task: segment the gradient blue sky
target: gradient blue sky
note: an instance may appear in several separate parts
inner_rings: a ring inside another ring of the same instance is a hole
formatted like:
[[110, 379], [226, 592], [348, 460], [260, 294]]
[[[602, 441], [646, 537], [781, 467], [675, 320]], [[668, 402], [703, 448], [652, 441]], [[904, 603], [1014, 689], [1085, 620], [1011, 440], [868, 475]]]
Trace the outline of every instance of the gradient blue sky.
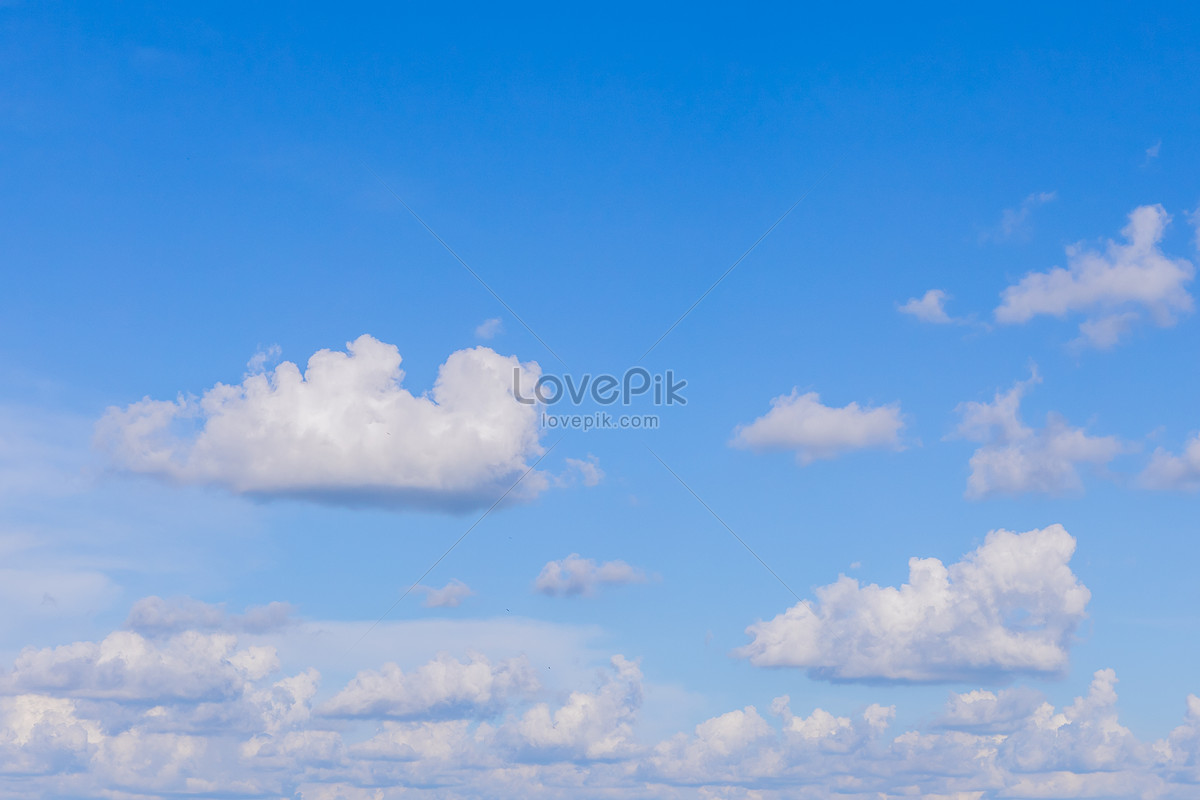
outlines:
[[[412, 595], [391, 610], [388, 620], [525, 620], [559, 624], [585, 641], [561, 662], [591, 668], [615, 652], [639, 659], [647, 687], [639, 734], [650, 742], [730, 710], [788, 693], [794, 706], [847, 712], [874, 702], [897, 706], [894, 733], [932, 720], [947, 695], [980, 683], [823, 682], [796, 668], [763, 669], [731, 655], [751, 623], [780, 614], [796, 601], [645, 449], [650, 446], [803, 598], [842, 575], [898, 587], [913, 556], [956, 562], [998, 527], [1019, 532], [1061, 523], [1078, 541], [1071, 569], [1093, 595], [1062, 676], [996, 675], [1067, 705], [1103, 667], [1120, 676], [1120, 720], [1145, 741], [1167, 735], [1200, 681], [1197, 495], [1140, 488], [1137, 479], [1157, 446], [1177, 454], [1200, 425], [1199, 328], [1193, 312], [1162, 328], [1142, 321], [1110, 349], [1073, 346], [1082, 313], [997, 326], [999, 294], [1027, 274], [1067, 265], [1066, 247], [1103, 248], [1136, 207], [1159, 204], [1171, 215], [1162, 252], [1196, 262], [1196, 230], [1188, 220], [1200, 200], [1200, 15], [1185, 5], [1008, 7], [986, 14], [946, 8], [525, 7], [153, 5], [0, 3], [0, 478], [0, 532], [25, 542], [6, 557], [15, 573], [94, 576], [77, 604], [14, 601], [0, 628], [0, 661], [6, 670], [20, 649], [97, 640], [121, 626], [138, 598], [187, 596], [235, 610], [283, 600], [304, 620], [373, 622], [480, 515], [243, 498], [218, 486], [188, 486], [122, 472], [91, 441], [105, 409], [241, 381], [250, 357], [274, 344], [292, 362], [367, 334], [400, 348], [408, 389], [425, 392], [450, 353], [480, 344], [557, 373], [616, 372], [637, 363], [687, 378], [687, 406], [662, 410], [660, 431], [569, 433], [541, 465], [555, 475], [592, 454], [605, 474], [598, 486], [570, 485], [492, 512], [424, 582], [464, 581], [476, 592], [457, 608], [427, 609]], [[959, 403], [987, 400], [1029, 376], [1033, 364], [1043, 380], [1022, 401], [1021, 418], [1040, 429], [1051, 411], [1093, 434], [1120, 437], [1126, 450], [1074, 491], [964, 497], [974, 443], [955, 437]], [[902, 450], [872, 449], [802, 466], [789, 452], [757, 453], [728, 446], [734, 433], [796, 387], [831, 406], [900, 404]], [[531, 588], [543, 564], [572, 554], [631, 563], [651, 579], [577, 598], [546, 597]], [[342, 660], [323, 653], [320, 668], [330, 692], [361, 669], [431, 657], [381, 628]], [[418, 212], [565, 361], [565, 368], [409, 216], [376, 175]], [[641, 363], [637, 357], [802, 194], [803, 202]], [[963, 324], [928, 325], [897, 309], [936, 287]], [[1004, 221], [1038, 193], [1054, 193], [1005, 231]], [[498, 316], [504, 330], [484, 342], [475, 327]]]

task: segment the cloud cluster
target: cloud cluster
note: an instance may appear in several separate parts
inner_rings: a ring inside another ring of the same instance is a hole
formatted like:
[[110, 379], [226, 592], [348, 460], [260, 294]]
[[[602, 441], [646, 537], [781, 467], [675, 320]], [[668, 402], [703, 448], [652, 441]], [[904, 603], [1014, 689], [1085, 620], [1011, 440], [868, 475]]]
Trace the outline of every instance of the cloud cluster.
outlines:
[[164, 700], [214, 700], [236, 696], [250, 683], [271, 673], [279, 667], [275, 652], [265, 647], [236, 648], [236, 636], [230, 633], [206, 634], [191, 629], [157, 642], [132, 631], [116, 631], [99, 642], [84, 642], [39, 650], [27, 649], [18, 656], [11, 672], [0, 679], [0, 687], [9, 692], [32, 693], [42, 692], [96, 699], [159, 701]]
[[[392, 665], [364, 670], [322, 702], [322, 676], [313, 668], [285, 673], [272, 647], [243, 645], [232, 632], [187, 630], [148, 638], [125, 630], [100, 640], [26, 651], [0, 681], [0, 797], [236, 796], [254, 798], [558, 798], [572, 796], [654, 798], [742, 797], [863, 800], [887, 796], [956, 797], [1133, 797], [1180, 800], [1192, 796], [1200, 775], [1200, 697], [1188, 696], [1183, 723], [1158, 741], [1140, 741], [1116, 714], [1116, 675], [1099, 669], [1086, 694], [1059, 708], [1029, 688], [953, 693], [929, 726], [897, 730], [895, 706], [879, 702], [840, 712], [814, 708], [795, 714], [788, 696], [768, 701], [769, 714], [752, 705], [722, 713], [655, 743], [637, 736], [645, 681], [639, 664], [618, 654], [588, 682], [559, 695], [542, 685], [525, 659], [442, 655], [407, 672]], [[979, 562], [1010, 559], [991, 540], [973, 556]], [[1013, 566], [1010, 585], [1019, 593], [1026, 568]]]
[[757, 622], [746, 629], [753, 640], [735, 653], [759, 666], [804, 668], [813, 677], [845, 681], [928, 681], [998, 680], [1014, 673], [1057, 675], [1066, 669], [1073, 633], [1084, 616], [1090, 593], [1069, 568], [1076, 541], [1063, 527], [1056, 525], [1019, 534], [1001, 530], [989, 533], [982, 545], [958, 562], [947, 565], [935, 558], [912, 558], [909, 562], [909, 581], [899, 587], [863, 586], [849, 576], [816, 590], [817, 603], [801, 602], [771, 620]]
[[1067, 248], [1067, 268], [1057, 267], [1045, 272], [1032, 272], [1003, 291], [1001, 304], [995, 309], [996, 322], [1003, 324], [1020, 324], [1040, 315], [1063, 317], [1069, 314], [1083, 314], [1078, 343], [1104, 348], [1113, 346], [1127, 330], [1145, 314], [1158, 326], [1173, 325], [1178, 314], [1192, 311], [1193, 299], [1185, 287], [1194, 277], [1194, 267], [1188, 260], [1167, 256], [1159, 246], [1171, 217], [1161, 205], [1146, 205], [1133, 210], [1122, 233], [1125, 242], [1108, 241], [1102, 251], [1091, 250], [1079, 243]]
[[548, 562], [537, 576], [534, 585], [535, 591], [552, 596], [592, 595], [601, 587], [645, 582], [646, 576], [644, 572], [620, 560], [597, 563], [594, 559], [584, 558], [573, 552], [565, 558]]
[[[365, 335], [348, 344], [345, 352], [322, 350], [311, 356], [305, 370], [286, 360], [268, 372], [250, 374], [238, 385], [216, 384], [199, 398], [183, 397], [171, 402], [147, 398], [123, 408], [110, 408], [96, 426], [96, 440], [117, 467], [182, 483], [219, 485], [240, 494], [264, 497], [297, 497], [330, 503], [452, 509], [490, 504], [515, 482], [541, 453], [536, 406], [520, 404], [512, 395], [515, 369], [530, 386], [540, 377], [538, 367], [481, 347], [454, 352], [440, 368], [432, 392], [417, 396], [402, 387], [401, 355], [396, 347]], [[527, 475], [516, 494], [534, 495], [550, 483], [542, 473]]]
[[1120, 440], [1111, 436], [1091, 436], [1082, 429], [1071, 427], [1059, 414], [1048, 414], [1045, 428], [1038, 430], [1028, 427], [1019, 417], [1021, 400], [1029, 388], [1042, 380], [1035, 371], [1029, 380], [1017, 382], [1008, 392], [997, 392], [992, 402], [967, 402], [959, 406], [961, 420], [955, 435], [983, 444], [971, 457], [966, 496], [980, 499], [993, 494], [1033, 492], [1056, 494], [1079, 489], [1083, 486], [1077, 467], [1080, 463], [1102, 468], [1127, 448]]
[[792, 394], [773, 398], [770, 412], [750, 423], [736, 427], [731, 444], [736, 447], [758, 451], [785, 450], [795, 452], [798, 463], [805, 465], [819, 459], [830, 459], [851, 451], [869, 448], [900, 449], [900, 432], [905, 425], [898, 405], [861, 407], [854, 401], [843, 407], [824, 406], [816, 392], [801, 393], [794, 388]]
[[595, 692], [573, 691], [563, 705], [554, 710], [548, 703], [539, 703], [525, 712], [512, 728], [526, 750], [570, 758], [609, 760], [634, 753], [632, 724], [642, 701], [642, 672], [636, 663], [620, 655], [611, 658], [612, 674]]
[[[1120, 723], [1115, 710], [1115, 674], [1110, 669], [1096, 672], [1087, 694], [1060, 710], [1029, 691], [1032, 700], [1013, 713], [991, 716], [981, 730], [909, 730], [889, 736], [894, 707], [873, 704], [854, 716], [837, 716], [817, 708], [806, 718], [791, 716], [787, 698], [776, 698], [771, 710], [784, 721], [779, 731], [751, 706], [700, 723], [692, 734], [680, 734], [654, 748], [644, 773], [666, 782], [695, 786], [716, 793], [716, 786], [755, 788], [753, 796], [798, 798], [919, 796], [944, 798], [1047, 797], [1061, 798], [1098, 797], [1183, 798], [1194, 792], [1193, 777], [1199, 700], [1189, 696], [1187, 721], [1163, 740], [1151, 744], [1140, 742]], [[942, 718], [949, 717], [963, 700], [954, 694]]]

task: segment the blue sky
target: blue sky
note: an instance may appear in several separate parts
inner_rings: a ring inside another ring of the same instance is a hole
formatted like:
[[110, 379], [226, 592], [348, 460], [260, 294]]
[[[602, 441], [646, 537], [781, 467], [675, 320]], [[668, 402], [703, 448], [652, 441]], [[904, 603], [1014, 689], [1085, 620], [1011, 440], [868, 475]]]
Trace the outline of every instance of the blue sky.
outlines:
[[[1200, 200], [1197, 14], [1184, 6], [1028, 7], [975, 16], [958, 9], [644, 8], [209, 7], [196, 8], [0, 3], [0, 265], [0, 537], [7, 609], [0, 627], [0, 751], [49, 796], [94, 796], [113, 789], [150, 795], [356, 797], [418, 783], [429, 796], [494, 796], [487, 770], [531, 764], [544, 796], [729, 796], [983, 792], [983, 796], [1192, 796], [1200, 721], [1195, 570], [1200, 448], [1185, 454], [1200, 424], [1193, 280]], [[548, 432], [504, 391], [512, 365], [550, 375], [617, 374], [634, 365], [687, 379], [685, 406], [631, 409], [660, 416], [657, 431]], [[284, 721], [239, 707], [205, 729], [187, 692], [208, 666], [140, 679], [128, 636], [169, 662], [186, 636], [275, 651], [278, 670], [261, 675], [232, 655], [212, 662], [253, 690], [319, 670], [311, 696], [288, 683], [297, 710]], [[354, 679], [391, 661], [407, 672], [386, 701], [433, 692], [418, 681], [439, 651], [465, 664], [470, 652], [533, 674], [487, 701], [444, 698], [420, 712], [345, 712]], [[751, 626], [818, 599], [842, 574], [859, 582], [822, 626], [820, 653], [803, 655], [795, 627], [774, 628], [789, 655], [753, 657]], [[910, 584], [909, 559], [980, 560], [1007, 547], [977, 582], [957, 572], [938, 612], [864, 589]], [[366, 743], [379, 733], [438, 736], [464, 724], [486, 751], [383, 768]], [[1013, 754], [1045, 746], [1027, 691], [1067, 713], [1081, 740], [1042, 765]], [[421, 582], [470, 588], [457, 606], [423, 607], [424, 590], [400, 596], [553, 444], [517, 492], [484, 518]], [[951, 730], [1006, 737], [993, 772], [950, 774]], [[949, 723], [948, 699], [976, 690], [1004, 694], [1027, 713], [1004, 722]], [[361, 343], [326, 384], [310, 376], [287, 401], [276, 366]], [[858, 737], [812, 758], [796, 720], [825, 709]], [[54, 648], [111, 640], [128, 686], [96, 689], [97, 661]], [[571, 706], [570, 692], [594, 692], [601, 715], [574, 733], [553, 711]], [[726, 771], [699, 772], [711, 720], [728, 734]], [[798, 199], [795, 209], [644, 358], [640, 356]], [[576, 595], [538, 576], [573, 553], [584, 560]], [[829, 776], [857, 774], [884, 752], [903, 767], [851, 788]], [[407, 202], [528, 326], [528, 330], [403, 208]], [[381, 444], [355, 427], [368, 406], [404, 444]], [[118, 742], [138, 742], [164, 759], [149, 768], [120, 763]], [[180, 399], [171, 420], [147, 434], [136, 416]], [[27, 731], [86, 731], [68, 754]], [[659, 457], [781, 578], [777, 581], [660, 462]], [[236, 615], [274, 602], [291, 609], [269, 625]], [[909, 730], [933, 737], [927, 755], [897, 755]], [[282, 745], [288, 736], [333, 743], [336, 757]], [[238, 387], [226, 406], [196, 405], [218, 383]], [[168, 736], [204, 739], [208, 755], [197, 757]], [[1108, 668], [1120, 679], [1116, 711], [1104, 699]], [[969, 432], [970, 402], [994, 425]], [[402, 358], [403, 391], [388, 372], [389, 352]], [[878, 622], [916, 614], [914, 633]], [[774, 733], [752, 734], [751, 704]], [[893, 708], [884, 727], [868, 721], [874, 707]], [[137, 717], [153, 705], [176, 727]], [[557, 724], [537, 735], [540, 702]], [[503, 784], [513, 796], [535, 796], [534, 785]], [[996, 399], [1018, 386], [1019, 412]], [[796, 715], [768, 713], [782, 694]], [[999, 529], [1044, 537], [988, 539]], [[0, 769], [0, 793], [21, 788]], [[1019, 653], [994, 644], [1013, 633]]]

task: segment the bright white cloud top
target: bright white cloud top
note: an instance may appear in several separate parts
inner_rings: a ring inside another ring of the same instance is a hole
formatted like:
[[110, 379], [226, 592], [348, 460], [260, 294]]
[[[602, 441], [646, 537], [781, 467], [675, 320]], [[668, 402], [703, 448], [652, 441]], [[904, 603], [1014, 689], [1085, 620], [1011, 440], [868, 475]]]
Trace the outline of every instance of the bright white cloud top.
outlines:
[[1188, 260], [1167, 256], [1159, 246], [1171, 217], [1161, 205], [1145, 205], [1133, 210], [1122, 232], [1125, 242], [1108, 241], [1103, 251], [1090, 250], [1080, 243], [1067, 248], [1067, 268], [1057, 267], [1045, 272], [1032, 272], [1002, 292], [1002, 303], [995, 309], [996, 321], [1003, 324], [1020, 324], [1040, 315], [1064, 316], [1082, 313], [1085, 317], [1080, 326], [1081, 342], [1101, 348], [1112, 347], [1129, 327], [1145, 313], [1159, 326], [1173, 326], [1178, 315], [1193, 310], [1193, 299], [1186, 287], [1194, 276], [1194, 267]]
[[616, 560], [599, 563], [592, 559], [582, 557], [575, 552], [563, 559], [551, 561], [544, 566], [534, 582], [535, 591], [552, 596], [562, 596], [593, 595], [600, 587], [625, 585], [645, 582], [647, 578], [644, 572], [621, 560]]
[[1069, 568], [1076, 541], [1061, 525], [1021, 533], [994, 530], [980, 547], [950, 566], [935, 558], [912, 558], [909, 562], [909, 582], [899, 587], [863, 586], [849, 576], [816, 590], [817, 603], [801, 602], [771, 620], [757, 622], [746, 629], [753, 640], [736, 652], [757, 666], [804, 668], [813, 677], [836, 680], [884, 680], [917, 682], [1002, 679], [1014, 673], [1057, 675], [1066, 670], [1073, 633], [1083, 618], [1091, 594]]
[[1029, 379], [1017, 382], [1008, 392], [996, 394], [992, 402], [969, 402], [961, 404], [958, 409], [962, 417], [956, 433], [962, 438], [983, 444], [971, 457], [966, 497], [981, 498], [994, 494], [1035, 492], [1057, 494], [1081, 489], [1083, 484], [1076, 466], [1083, 464], [1099, 467], [1107, 464], [1127, 448], [1120, 440], [1111, 436], [1091, 436], [1082, 429], [1071, 427], [1059, 414], [1048, 414], [1045, 427], [1039, 430], [1027, 426], [1019, 417], [1021, 399], [1029, 388], [1041, 382], [1041, 378], [1035, 370]]
[[834, 458], [852, 451], [871, 448], [901, 449], [900, 434], [905, 424], [898, 405], [862, 407], [855, 401], [843, 407], [825, 406], [815, 392], [799, 393], [797, 388], [792, 393], [773, 398], [771, 411], [751, 423], [736, 427], [731, 446], [758, 451], [795, 451], [798, 464], [807, 465], [817, 460]]
[[[329, 503], [457, 509], [491, 503], [513, 484], [541, 454], [536, 406], [518, 403], [512, 395], [514, 369], [521, 369], [521, 382], [532, 386], [541, 374], [536, 362], [525, 364], [484, 347], [460, 350], [447, 357], [429, 394], [415, 395], [401, 386], [404, 377], [398, 348], [365, 334], [347, 345], [347, 351], [320, 350], [309, 359], [306, 371], [286, 360], [269, 372], [248, 375], [239, 385], [216, 384], [199, 398], [182, 397], [171, 402], [146, 398], [123, 409], [111, 407], [97, 425], [96, 440], [119, 468], [184, 483], [220, 485], [236, 493], [267, 497], [297, 497]], [[528, 474], [513, 495], [532, 496], [550, 484], [544, 473]]]

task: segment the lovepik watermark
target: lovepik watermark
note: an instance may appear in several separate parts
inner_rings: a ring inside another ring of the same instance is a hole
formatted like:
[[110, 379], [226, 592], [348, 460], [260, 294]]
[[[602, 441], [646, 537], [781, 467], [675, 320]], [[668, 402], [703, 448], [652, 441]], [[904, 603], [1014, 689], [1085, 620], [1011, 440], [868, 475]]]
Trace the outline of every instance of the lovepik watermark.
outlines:
[[597, 375], [587, 374], [580, 376], [547, 374], [540, 376], [533, 386], [521, 386], [521, 368], [513, 369], [513, 395], [518, 402], [529, 405], [537, 403], [549, 406], [566, 400], [580, 406], [587, 398], [602, 406], [619, 404], [627, 406], [633, 404], [636, 398], [645, 396], [656, 406], [686, 405], [687, 401], [682, 392], [688, 381], [676, 378], [673, 369], [659, 374], [653, 374], [641, 367], [627, 369], [621, 376], [605, 373]]
[[658, 430], [660, 422], [659, 416], [655, 414], [614, 416], [604, 411], [598, 411], [587, 414], [552, 414], [542, 413], [540, 422], [543, 428], [550, 430], [576, 430], [584, 432], [603, 430]]

